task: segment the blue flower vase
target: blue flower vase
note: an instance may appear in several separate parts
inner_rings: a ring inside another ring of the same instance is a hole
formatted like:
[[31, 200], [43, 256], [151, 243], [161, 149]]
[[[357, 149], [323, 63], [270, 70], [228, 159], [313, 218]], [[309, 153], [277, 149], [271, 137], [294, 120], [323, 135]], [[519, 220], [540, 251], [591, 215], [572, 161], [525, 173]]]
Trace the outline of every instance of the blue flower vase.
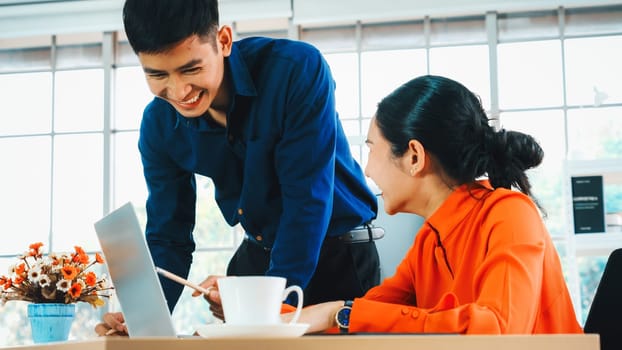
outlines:
[[75, 316], [75, 304], [47, 303], [33, 303], [28, 305], [27, 311], [31, 327], [33, 343], [44, 343], [64, 341], [68, 339], [72, 323]]

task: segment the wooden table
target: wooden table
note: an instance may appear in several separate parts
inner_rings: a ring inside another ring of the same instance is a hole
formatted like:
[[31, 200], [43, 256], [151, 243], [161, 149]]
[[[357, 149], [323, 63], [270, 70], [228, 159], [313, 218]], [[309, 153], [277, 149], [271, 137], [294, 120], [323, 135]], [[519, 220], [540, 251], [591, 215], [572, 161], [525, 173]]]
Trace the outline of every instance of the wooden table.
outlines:
[[557, 350], [600, 350], [598, 335], [505, 335], [501, 336], [473, 335], [466, 336], [458, 335], [351, 335], [347, 336], [333, 335], [318, 335], [295, 338], [237, 338], [221, 339], [185, 338], [181, 339], [171, 338], [99, 338], [91, 340], [15, 347], [4, 349], [27, 350], [47, 349], [54, 350], [159, 350], [286, 350], [453, 350]]

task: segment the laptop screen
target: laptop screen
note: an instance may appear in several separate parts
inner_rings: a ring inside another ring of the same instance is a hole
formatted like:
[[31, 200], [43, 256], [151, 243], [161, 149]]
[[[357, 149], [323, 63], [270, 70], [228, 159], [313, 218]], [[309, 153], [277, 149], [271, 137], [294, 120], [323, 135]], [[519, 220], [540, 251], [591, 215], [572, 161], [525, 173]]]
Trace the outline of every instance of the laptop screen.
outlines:
[[167, 305], [144, 235], [137, 218], [132, 204], [128, 202], [95, 223], [95, 229], [103, 252], [113, 285], [123, 313], [130, 337], [177, 337]]

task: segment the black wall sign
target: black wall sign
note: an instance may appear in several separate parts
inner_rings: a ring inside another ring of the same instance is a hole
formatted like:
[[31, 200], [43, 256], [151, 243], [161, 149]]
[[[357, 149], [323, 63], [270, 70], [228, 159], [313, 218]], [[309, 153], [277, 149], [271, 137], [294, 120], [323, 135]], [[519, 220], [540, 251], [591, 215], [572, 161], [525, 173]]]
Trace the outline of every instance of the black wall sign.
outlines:
[[571, 177], [574, 224], [575, 233], [596, 233], [605, 232], [605, 221], [603, 197], [603, 176], [582, 176], [580, 177]]

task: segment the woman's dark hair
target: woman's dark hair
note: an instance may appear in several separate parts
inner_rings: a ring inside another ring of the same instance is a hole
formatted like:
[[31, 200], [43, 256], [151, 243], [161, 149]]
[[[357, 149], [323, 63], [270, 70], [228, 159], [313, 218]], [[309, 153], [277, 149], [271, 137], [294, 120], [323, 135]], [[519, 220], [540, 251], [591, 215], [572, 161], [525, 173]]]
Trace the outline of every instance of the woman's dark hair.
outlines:
[[136, 54], [141, 53], [155, 54], [165, 52], [181, 41], [195, 34], [205, 40], [214, 40], [213, 44], [216, 45], [215, 38], [212, 34], [218, 30], [219, 21], [218, 4], [217, 0], [126, 0], [123, 9], [123, 20], [126, 34], [133, 50]]
[[493, 188], [516, 188], [531, 197], [531, 187], [525, 170], [539, 165], [543, 158], [543, 151], [534, 138], [524, 133], [502, 130], [496, 131], [491, 127], [478, 97], [461, 84], [445, 77], [428, 75], [416, 78], [404, 84], [382, 100], [379, 104], [376, 115], [376, 122], [382, 135], [391, 145], [392, 152], [395, 157], [400, 157], [407, 151], [409, 140], [417, 139], [439, 164], [443, 172], [459, 185], [466, 184], [474, 184], [476, 179], [487, 174]]

